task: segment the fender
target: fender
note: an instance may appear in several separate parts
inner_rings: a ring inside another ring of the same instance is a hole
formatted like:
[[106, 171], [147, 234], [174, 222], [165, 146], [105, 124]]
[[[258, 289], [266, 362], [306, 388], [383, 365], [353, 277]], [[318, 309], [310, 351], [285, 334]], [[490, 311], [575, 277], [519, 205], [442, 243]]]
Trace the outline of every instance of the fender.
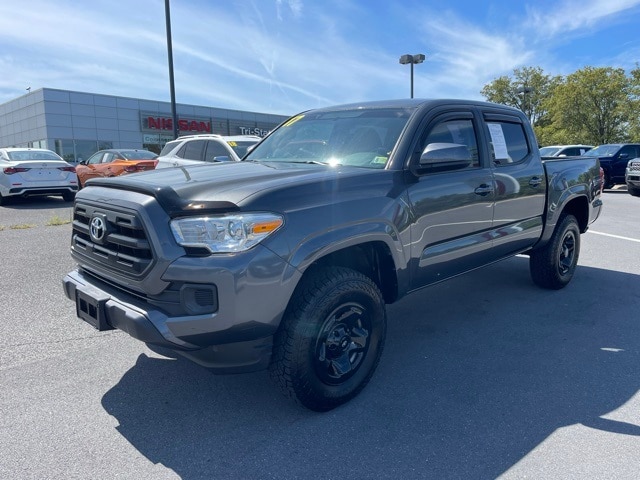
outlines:
[[392, 223], [382, 220], [373, 221], [336, 226], [335, 228], [319, 231], [305, 238], [292, 252], [288, 262], [289, 266], [283, 273], [283, 281], [291, 280], [292, 277], [301, 276], [311, 264], [332, 253], [351, 247], [364, 244], [377, 242], [385, 244], [390, 252], [398, 274], [399, 286], [408, 281], [407, 275], [402, 275], [404, 282], [400, 279], [401, 272], [407, 272], [408, 258], [409, 252], [402, 246], [401, 234]]

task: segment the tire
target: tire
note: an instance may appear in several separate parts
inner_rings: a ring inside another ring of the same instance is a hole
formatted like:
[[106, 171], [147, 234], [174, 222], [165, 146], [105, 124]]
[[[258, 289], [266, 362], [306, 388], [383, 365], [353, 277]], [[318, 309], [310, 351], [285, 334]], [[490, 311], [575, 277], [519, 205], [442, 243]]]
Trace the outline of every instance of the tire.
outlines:
[[604, 170], [604, 181], [603, 188], [605, 189], [609, 189], [613, 188], [614, 184], [608, 171], [606, 170]]
[[310, 272], [297, 289], [284, 316], [274, 340], [274, 348], [270, 368], [271, 377], [279, 386], [285, 395], [310, 410], [321, 412], [328, 411], [352, 399], [366, 386], [377, 366], [382, 353], [386, 336], [386, 310], [381, 292], [372, 280], [356, 271], [341, 267], [329, 267]]
[[0, 194], [0, 206], [5, 205], [6, 205], [7, 201], [7, 199], [3, 197], [1, 193]]
[[578, 223], [574, 215], [563, 215], [560, 219], [549, 242], [542, 248], [530, 253], [530, 272], [533, 280], [538, 286], [549, 289], [562, 289], [572, 280], [578, 261], [580, 249], [580, 232]]
[[73, 192], [66, 192], [62, 194], [62, 197], [65, 202], [71, 202], [73, 201], [75, 197], [75, 193]]
[[629, 185], [627, 185], [627, 190], [629, 194], [633, 196], [640, 197], [640, 188], [636, 188]]

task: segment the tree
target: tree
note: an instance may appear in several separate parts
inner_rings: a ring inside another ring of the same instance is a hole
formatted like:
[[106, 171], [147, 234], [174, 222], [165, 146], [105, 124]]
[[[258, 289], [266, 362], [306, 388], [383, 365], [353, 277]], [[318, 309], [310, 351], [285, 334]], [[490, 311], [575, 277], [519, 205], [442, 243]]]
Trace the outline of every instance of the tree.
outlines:
[[628, 141], [627, 122], [630, 105], [630, 81], [622, 68], [600, 67], [586, 67], [567, 76], [565, 80], [554, 88], [552, 98], [546, 103], [552, 120], [545, 133], [552, 133], [559, 143], [581, 143], [598, 144]]
[[626, 116], [628, 123], [628, 137], [631, 142], [640, 142], [640, 67], [636, 62], [636, 68], [630, 71], [629, 88], [629, 104], [627, 109]]
[[515, 107], [523, 111], [534, 126], [543, 126], [547, 121], [547, 109], [545, 100], [550, 96], [553, 90], [561, 81], [561, 76], [552, 77], [545, 75], [540, 67], [524, 67], [513, 70], [513, 77], [501, 76], [483, 87], [481, 94], [489, 101]]

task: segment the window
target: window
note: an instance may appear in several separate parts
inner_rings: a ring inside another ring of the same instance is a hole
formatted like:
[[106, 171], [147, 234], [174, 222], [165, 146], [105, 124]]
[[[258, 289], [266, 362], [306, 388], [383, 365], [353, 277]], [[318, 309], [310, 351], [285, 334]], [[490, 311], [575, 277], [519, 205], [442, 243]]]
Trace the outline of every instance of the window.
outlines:
[[423, 152], [428, 145], [436, 143], [452, 144], [452, 146], [464, 146], [471, 158], [472, 162], [469, 168], [478, 168], [480, 165], [478, 150], [475, 132], [472, 119], [453, 119], [437, 123], [429, 132], [422, 145]]
[[525, 133], [522, 124], [518, 123], [502, 122], [489, 122], [487, 124], [489, 129], [492, 160], [495, 164], [502, 164], [519, 162], [526, 158], [530, 152]]
[[222, 144], [217, 141], [213, 140], [209, 140], [207, 143], [207, 147], [205, 159], [206, 162], [213, 162], [215, 157], [223, 156], [230, 157], [230, 155], [226, 148]]
[[186, 159], [195, 160], [203, 160], [203, 155], [206, 144], [206, 140], [187, 141], [184, 146], [180, 150], [177, 154], [178, 157]]
[[113, 152], [109, 152], [105, 154], [103, 158], [102, 163], [110, 163], [116, 160], [117, 158], [116, 154], [112, 153]]
[[97, 164], [101, 163], [104, 153], [99, 152], [90, 157], [87, 161], [87, 164]]

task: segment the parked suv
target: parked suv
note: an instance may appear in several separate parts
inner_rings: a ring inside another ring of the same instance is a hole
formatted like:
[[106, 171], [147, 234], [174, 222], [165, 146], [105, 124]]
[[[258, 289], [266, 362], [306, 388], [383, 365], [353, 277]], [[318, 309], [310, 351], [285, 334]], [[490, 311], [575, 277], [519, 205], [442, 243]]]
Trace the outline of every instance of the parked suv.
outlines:
[[625, 175], [625, 182], [627, 186], [628, 193], [634, 196], [640, 196], [640, 158], [636, 158], [629, 161], [626, 168]]
[[160, 153], [156, 168], [173, 167], [195, 164], [203, 162], [239, 161], [247, 153], [248, 149], [260, 141], [261, 137], [252, 135], [226, 136], [211, 134], [184, 136], [166, 144]]

